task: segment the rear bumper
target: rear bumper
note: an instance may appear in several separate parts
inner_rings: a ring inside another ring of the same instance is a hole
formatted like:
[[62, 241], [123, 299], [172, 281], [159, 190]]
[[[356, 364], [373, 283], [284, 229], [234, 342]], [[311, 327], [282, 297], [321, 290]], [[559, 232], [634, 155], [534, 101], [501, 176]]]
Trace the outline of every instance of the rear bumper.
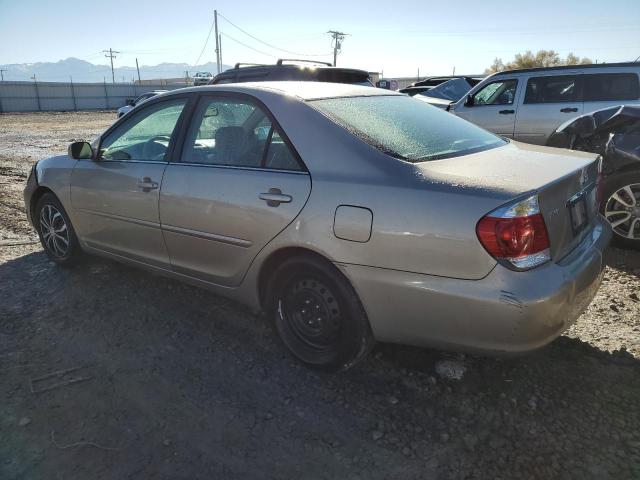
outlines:
[[369, 267], [340, 264], [340, 268], [351, 281], [359, 295], [366, 311], [375, 337], [381, 341], [485, 353], [512, 353], [529, 351], [549, 343], [570, 326], [587, 307], [595, 295], [603, 276], [603, 252], [611, 238], [611, 230], [604, 218], [599, 217], [595, 227], [574, 251], [557, 264], [552, 262], [530, 271], [516, 272], [498, 265], [482, 280], [461, 280]]

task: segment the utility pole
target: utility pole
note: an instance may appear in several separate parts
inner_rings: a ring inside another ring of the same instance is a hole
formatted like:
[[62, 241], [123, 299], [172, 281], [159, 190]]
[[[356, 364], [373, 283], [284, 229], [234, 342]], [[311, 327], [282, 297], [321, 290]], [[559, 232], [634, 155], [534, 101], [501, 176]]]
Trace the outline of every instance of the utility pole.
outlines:
[[8, 70], [4, 69], [0, 69], [0, 81], [4, 81], [3, 72]]
[[221, 71], [222, 69], [222, 51], [221, 34], [219, 34], [219, 38], [218, 42], [219, 52], [218, 56], [220, 68], [217, 70]]
[[104, 53], [106, 58], [110, 58], [111, 63], [112, 77], [112, 83], [115, 83], [115, 77], [114, 72], [113, 59], [116, 58], [116, 54], [122, 53], [118, 51], [114, 51], [110, 48], [109, 50], [103, 50]]
[[136, 66], [138, 77], [138, 82], [141, 83], [140, 72], [138, 63], [138, 59], [136, 57]]
[[333, 66], [335, 67], [337, 63], [337, 54], [341, 51], [342, 42], [346, 36], [350, 34], [342, 32], [336, 31], [331, 30], [326, 33], [331, 34], [332, 38], [332, 44], [334, 51], [334, 55]]
[[218, 27], [217, 10], [214, 10], [214, 23], [216, 43], [216, 54], [217, 74], [221, 73], [220, 60], [220, 38], [221, 38], [218, 31]]

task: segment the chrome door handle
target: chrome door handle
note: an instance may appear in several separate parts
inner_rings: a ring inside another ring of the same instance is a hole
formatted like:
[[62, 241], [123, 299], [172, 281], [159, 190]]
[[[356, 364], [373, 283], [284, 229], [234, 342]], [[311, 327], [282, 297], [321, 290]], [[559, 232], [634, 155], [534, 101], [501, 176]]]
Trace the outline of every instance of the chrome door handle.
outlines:
[[138, 180], [137, 186], [145, 192], [149, 192], [150, 191], [158, 188], [158, 184], [157, 182], [153, 182], [149, 177], [143, 177], [139, 182]]
[[272, 207], [276, 207], [283, 203], [289, 203], [292, 201], [292, 197], [290, 195], [282, 194], [281, 190], [277, 188], [270, 188], [267, 193], [260, 193], [259, 196], [260, 199], [266, 201], [268, 206]]

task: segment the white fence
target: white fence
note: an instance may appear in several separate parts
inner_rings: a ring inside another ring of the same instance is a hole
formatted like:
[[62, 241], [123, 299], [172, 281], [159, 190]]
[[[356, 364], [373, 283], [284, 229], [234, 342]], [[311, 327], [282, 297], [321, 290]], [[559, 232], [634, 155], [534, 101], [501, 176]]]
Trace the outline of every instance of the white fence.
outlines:
[[0, 83], [0, 112], [63, 111], [115, 109], [125, 105], [127, 99], [132, 98], [149, 91], [159, 89], [170, 90], [186, 86], [179, 84], [148, 84], [140, 85], [129, 83], [86, 83], [5, 81]]

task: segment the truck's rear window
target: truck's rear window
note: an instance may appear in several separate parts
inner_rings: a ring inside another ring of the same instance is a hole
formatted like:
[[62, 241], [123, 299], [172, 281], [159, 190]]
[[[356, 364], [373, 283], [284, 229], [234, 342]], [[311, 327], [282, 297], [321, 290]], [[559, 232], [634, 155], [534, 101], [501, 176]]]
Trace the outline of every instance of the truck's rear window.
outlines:
[[315, 100], [308, 102], [314, 107], [364, 141], [392, 156], [411, 162], [419, 162], [459, 156], [502, 146], [507, 142], [497, 136], [447, 112], [407, 96], [381, 96], [344, 97]]

